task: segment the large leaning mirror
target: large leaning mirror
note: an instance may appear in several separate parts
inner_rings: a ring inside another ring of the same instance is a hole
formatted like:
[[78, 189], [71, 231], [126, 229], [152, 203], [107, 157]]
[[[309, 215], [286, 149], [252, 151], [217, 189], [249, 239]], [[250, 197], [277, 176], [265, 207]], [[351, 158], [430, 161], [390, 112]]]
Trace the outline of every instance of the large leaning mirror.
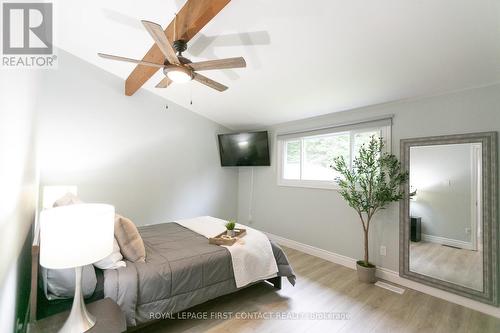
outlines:
[[401, 158], [404, 169], [409, 173], [409, 181], [405, 186], [405, 200], [401, 203], [400, 242], [400, 276], [483, 302], [497, 305], [497, 211], [498, 207], [497, 192], [498, 185], [497, 152], [497, 134], [493, 132], [483, 133], [408, 139], [401, 141]]

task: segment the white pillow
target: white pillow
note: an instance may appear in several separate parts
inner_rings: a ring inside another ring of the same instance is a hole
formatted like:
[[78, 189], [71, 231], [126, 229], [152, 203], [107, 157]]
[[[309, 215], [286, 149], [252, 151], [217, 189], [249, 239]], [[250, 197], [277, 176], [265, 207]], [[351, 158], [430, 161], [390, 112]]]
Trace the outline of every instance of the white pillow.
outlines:
[[116, 239], [114, 237], [113, 246], [113, 251], [111, 254], [97, 262], [94, 263], [95, 266], [101, 269], [117, 269], [121, 267], [126, 267], [126, 263], [122, 260], [124, 258], [123, 257], [120, 251], [120, 248]]
[[[61, 299], [65, 299], [74, 297], [75, 291], [75, 268], [65, 269], [47, 269], [42, 267], [42, 276], [44, 292], [48, 300]], [[96, 288], [97, 280], [94, 267], [91, 265], [87, 265], [83, 267], [82, 278], [82, 293], [85, 298], [92, 296]]]

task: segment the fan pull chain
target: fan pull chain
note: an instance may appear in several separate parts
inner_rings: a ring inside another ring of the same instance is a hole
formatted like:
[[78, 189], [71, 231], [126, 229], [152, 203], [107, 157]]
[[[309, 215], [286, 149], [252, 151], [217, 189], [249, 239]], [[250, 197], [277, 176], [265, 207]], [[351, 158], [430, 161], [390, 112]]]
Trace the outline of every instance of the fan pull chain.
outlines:
[[193, 96], [192, 81], [190, 84], [190, 105], [193, 105]]

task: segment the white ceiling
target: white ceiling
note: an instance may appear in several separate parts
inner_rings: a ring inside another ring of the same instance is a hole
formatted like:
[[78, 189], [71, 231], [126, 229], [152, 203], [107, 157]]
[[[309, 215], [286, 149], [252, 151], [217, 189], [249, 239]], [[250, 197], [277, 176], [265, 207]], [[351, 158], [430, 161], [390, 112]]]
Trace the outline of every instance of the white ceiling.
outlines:
[[[221, 94], [195, 82], [157, 90], [153, 86], [162, 79], [160, 71], [143, 87], [222, 124], [235, 129], [252, 128], [390, 101], [431, 95], [500, 82], [500, 0], [380, 0], [376, 1], [356, 0], [234, 0], [191, 41], [186, 55], [193, 61], [238, 56], [244, 56], [249, 66], [245, 69], [213, 71], [203, 73], [231, 88]], [[183, 4], [184, 0], [106, 0], [94, 1], [58, 0], [56, 4], [56, 44], [67, 51], [125, 79], [135, 65], [97, 58], [97, 51], [140, 59], [152, 44], [152, 40], [138, 20], [143, 19], [159, 22], [164, 28]], [[193, 105], [188, 104], [192, 95]]]

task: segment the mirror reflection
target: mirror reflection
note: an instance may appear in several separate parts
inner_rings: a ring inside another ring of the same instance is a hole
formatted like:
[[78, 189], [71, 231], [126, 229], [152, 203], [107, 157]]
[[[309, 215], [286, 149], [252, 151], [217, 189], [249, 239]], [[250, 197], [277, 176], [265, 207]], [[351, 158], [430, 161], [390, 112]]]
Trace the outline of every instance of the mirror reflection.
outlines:
[[410, 147], [410, 221], [409, 270], [414, 272], [480, 291], [483, 291], [483, 259], [481, 198], [482, 190], [481, 180], [482, 148], [480, 143], [418, 146]]

